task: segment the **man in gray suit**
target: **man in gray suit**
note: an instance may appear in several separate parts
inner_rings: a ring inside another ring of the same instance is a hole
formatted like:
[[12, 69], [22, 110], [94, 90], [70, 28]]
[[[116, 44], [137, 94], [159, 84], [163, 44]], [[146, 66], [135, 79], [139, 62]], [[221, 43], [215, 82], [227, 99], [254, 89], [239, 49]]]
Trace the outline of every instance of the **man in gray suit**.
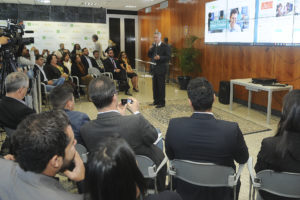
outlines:
[[[129, 99], [133, 102], [123, 105], [118, 103], [117, 91], [113, 81], [105, 76], [101, 76], [100, 78], [94, 79], [90, 82], [89, 89], [89, 96], [96, 107], [98, 111], [97, 119], [84, 124], [80, 131], [85, 144], [89, 151], [93, 151], [98, 150], [98, 144], [103, 138], [114, 134], [118, 134], [126, 140], [137, 155], [143, 155], [152, 159], [158, 167], [164, 157], [163, 151], [153, 144], [157, 139], [158, 135], [156, 130], [142, 115], [139, 111], [139, 104], [137, 100], [133, 98]], [[166, 165], [158, 175], [158, 180], [157, 182], [158, 190], [163, 190], [165, 187]], [[131, 115], [124, 115], [127, 107], [133, 114]]]
[[[66, 114], [62, 111], [51, 111], [43, 113], [31, 115], [24, 119], [12, 136], [12, 145], [15, 162], [8, 160], [0, 159], [0, 200], [7, 200], [77, 200], [84, 198], [80, 195], [67, 193], [54, 177], [59, 172], [63, 172], [70, 179], [74, 181], [81, 181], [84, 179], [85, 169], [82, 161], [75, 149], [76, 141], [70, 123]], [[71, 172], [69, 169], [72, 162], [74, 163], [74, 168]]]

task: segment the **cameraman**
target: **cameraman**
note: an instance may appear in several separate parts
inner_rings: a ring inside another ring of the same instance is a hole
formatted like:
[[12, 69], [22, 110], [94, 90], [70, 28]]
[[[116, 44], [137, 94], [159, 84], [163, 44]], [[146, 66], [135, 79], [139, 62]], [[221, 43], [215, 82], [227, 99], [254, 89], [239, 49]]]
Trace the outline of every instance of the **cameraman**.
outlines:
[[1, 36], [0, 39], [0, 49], [2, 44], [3, 45], [4, 45], [8, 43], [9, 38], [4, 36]]
[[28, 59], [25, 57], [27, 53], [27, 49], [25, 45], [23, 44], [19, 47], [18, 52], [18, 64], [22, 66], [22, 67], [26, 66], [31, 69], [33, 69], [35, 62], [35, 57], [34, 50], [35, 52], [35, 47], [32, 47], [29, 53], [30, 55], [30, 59]]

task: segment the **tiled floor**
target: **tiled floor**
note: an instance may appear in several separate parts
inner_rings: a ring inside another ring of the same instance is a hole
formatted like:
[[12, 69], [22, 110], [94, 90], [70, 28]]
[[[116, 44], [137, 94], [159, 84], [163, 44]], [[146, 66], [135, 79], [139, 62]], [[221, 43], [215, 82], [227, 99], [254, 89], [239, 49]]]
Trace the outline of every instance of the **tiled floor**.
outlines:
[[[239, 104], [234, 104], [232, 113], [272, 129], [271, 131], [263, 132], [244, 136], [249, 150], [250, 156], [252, 156], [255, 164], [257, 155], [260, 148], [261, 142], [263, 138], [268, 137], [274, 135], [274, 131], [276, 131], [277, 124], [279, 120], [279, 117], [272, 116], [270, 125], [266, 125], [266, 113], [260, 112], [253, 110], [248, 110], [247, 107]], [[140, 76], [139, 83], [140, 92], [138, 93], [133, 92], [133, 96], [140, 102], [143, 103], [152, 102], [152, 85], [151, 78], [141, 78]], [[187, 101], [187, 96], [186, 91], [180, 90], [177, 84], [167, 84], [166, 89], [166, 103], [168, 103], [168, 100], [178, 100]], [[97, 111], [92, 103], [82, 100], [81, 102], [77, 101], [75, 109], [79, 111], [87, 113], [91, 119], [96, 119]], [[243, 171], [241, 180], [242, 182], [239, 199], [244, 200], [248, 199], [249, 185], [249, 174], [246, 166]], [[225, 110], [229, 112], [229, 106], [221, 104], [217, 101], [213, 105], [217, 107]], [[119, 100], [126, 97], [122, 91], [119, 95]]]

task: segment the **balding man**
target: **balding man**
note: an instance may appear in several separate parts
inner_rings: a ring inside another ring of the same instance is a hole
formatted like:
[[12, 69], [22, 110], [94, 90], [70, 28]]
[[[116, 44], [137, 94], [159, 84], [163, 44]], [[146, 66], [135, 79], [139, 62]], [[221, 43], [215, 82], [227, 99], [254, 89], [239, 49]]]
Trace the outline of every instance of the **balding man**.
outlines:
[[27, 116], [33, 113], [35, 113], [35, 111], [27, 106], [23, 100], [27, 93], [27, 92], [29, 85], [29, 81], [28, 77], [25, 73], [19, 72], [14, 72], [12, 73], [11, 73], [6, 77], [5, 82], [6, 96], [2, 97], [0, 101], [0, 125], [7, 127], [11, 129], [16, 129], [18, 124]]
[[169, 47], [165, 44], [161, 42], [161, 33], [159, 32], [155, 32], [154, 35], [154, 42], [150, 49], [148, 53], [148, 57], [151, 58], [152, 63], [153, 62], [157, 64], [153, 66], [152, 72], [153, 78], [152, 77], [153, 85], [153, 95], [154, 101], [151, 105], [156, 105], [156, 108], [161, 108], [165, 106], [165, 78], [167, 70], [167, 67], [171, 56], [171, 52]]

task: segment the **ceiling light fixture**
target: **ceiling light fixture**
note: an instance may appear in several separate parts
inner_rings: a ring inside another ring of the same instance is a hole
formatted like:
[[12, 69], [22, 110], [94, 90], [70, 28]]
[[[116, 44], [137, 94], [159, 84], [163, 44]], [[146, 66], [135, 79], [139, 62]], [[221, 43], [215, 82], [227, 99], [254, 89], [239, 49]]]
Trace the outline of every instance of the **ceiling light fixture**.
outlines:
[[85, 6], [90, 6], [88, 7], [96, 6], [99, 4], [95, 2], [82, 2], [81, 4]]
[[127, 5], [124, 7], [129, 8], [136, 8], [138, 6], [131, 5]]
[[48, 4], [50, 4], [51, 1], [49, 0], [36, 0], [36, 2]]

